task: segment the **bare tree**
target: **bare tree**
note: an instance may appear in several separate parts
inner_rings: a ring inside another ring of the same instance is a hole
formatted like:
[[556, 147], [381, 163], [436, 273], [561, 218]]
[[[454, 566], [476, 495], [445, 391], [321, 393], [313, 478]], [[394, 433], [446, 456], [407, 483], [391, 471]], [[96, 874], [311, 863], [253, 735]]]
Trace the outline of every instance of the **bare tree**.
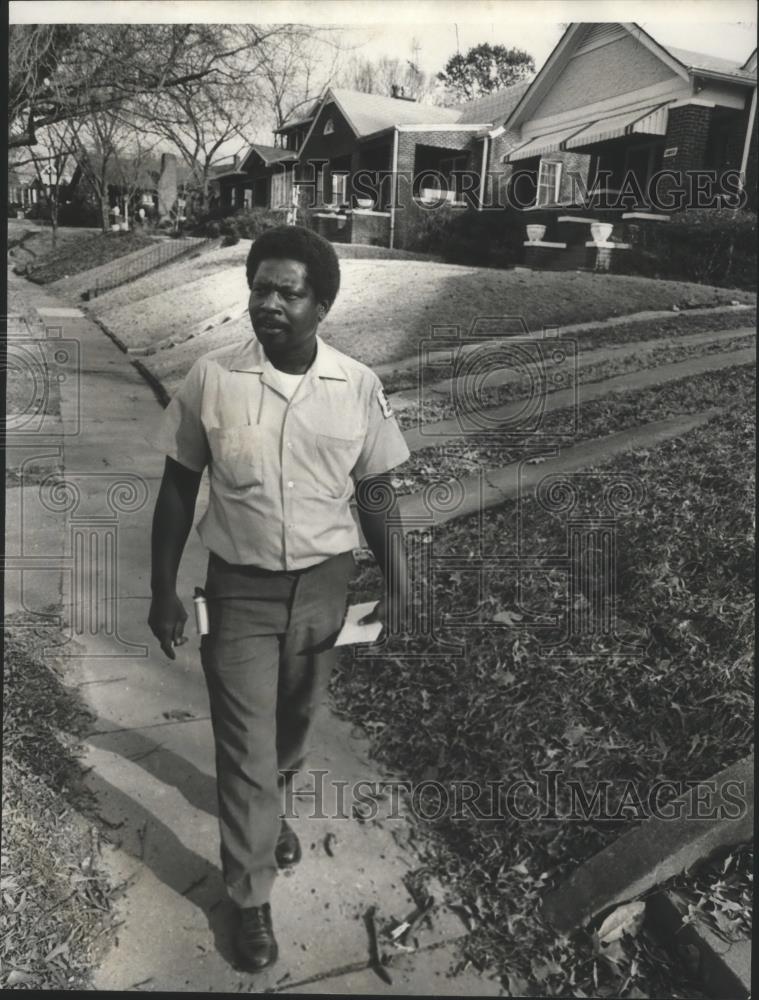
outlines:
[[102, 232], [107, 232], [110, 224], [109, 181], [113, 179], [113, 171], [120, 146], [124, 140], [125, 127], [121, 119], [108, 110], [90, 114], [79, 130], [77, 154], [77, 162], [100, 207]]
[[137, 103], [132, 114], [133, 121], [140, 123], [143, 131], [170, 142], [176, 147], [191, 172], [194, 185], [200, 195], [203, 206], [207, 203], [211, 168], [225, 144], [237, 136], [244, 143], [247, 132], [260, 115], [260, 110], [239, 97], [239, 86], [206, 79], [183, 84], [177, 87], [168, 95], [152, 96]]
[[259, 48], [257, 71], [245, 80], [248, 97], [261, 108], [265, 108], [273, 130], [303, 114], [335, 79], [343, 48], [343, 42], [338, 29], [323, 28], [318, 30], [311, 29], [307, 32], [296, 32], [270, 39]]
[[133, 202], [137, 193], [148, 187], [153, 188], [153, 180], [149, 168], [158, 140], [147, 138], [138, 130], [131, 137], [130, 147], [120, 146], [115, 149], [113, 157], [112, 174], [119, 189], [125, 212], [125, 223], [129, 218], [129, 207]]
[[216, 77], [239, 78], [241, 68], [263, 42], [303, 31], [294, 25], [138, 24], [76, 24], [68, 25], [11, 25], [8, 63], [9, 77], [9, 149], [35, 145], [40, 127], [122, 107], [136, 98], [167, 93], [185, 84]]
[[77, 123], [63, 122], [47, 126], [44, 132], [43, 141], [44, 151], [38, 150], [32, 152], [32, 161], [42, 194], [50, 212], [52, 247], [56, 249], [59, 212], [63, 192], [68, 189], [76, 166], [75, 152], [78, 128]]
[[436, 80], [418, 67], [419, 44], [412, 39], [412, 59], [383, 56], [374, 60], [353, 56], [344, 67], [338, 77], [339, 85], [350, 89], [390, 96], [395, 88], [399, 88], [404, 96], [420, 101], [431, 97], [436, 89]]

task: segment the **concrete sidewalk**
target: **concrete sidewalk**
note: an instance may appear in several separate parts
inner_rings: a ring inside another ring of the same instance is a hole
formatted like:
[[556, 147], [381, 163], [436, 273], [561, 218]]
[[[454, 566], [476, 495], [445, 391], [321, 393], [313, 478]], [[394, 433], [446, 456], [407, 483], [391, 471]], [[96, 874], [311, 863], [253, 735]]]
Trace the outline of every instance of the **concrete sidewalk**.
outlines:
[[[255, 976], [235, 970], [230, 946], [231, 908], [225, 900], [219, 865], [212, 736], [196, 636], [179, 649], [176, 662], [166, 660], [148, 631], [150, 521], [164, 460], [147, 445], [146, 435], [161, 413], [158, 402], [125, 355], [91, 321], [39, 289], [25, 284], [19, 291], [31, 309], [30, 326], [41, 340], [54, 328], [79, 348], [78, 375], [60, 384], [60, 420], [45, 430], [62, 448], [66, 486], [51, 487], [45, 499], [38, 484], [19, 487], [17, 504], [27, 515], [14, 526], [21, 539], [40, 529], [50, 585], [36, 588], [17, 584], [13, 601], [28, 608], [60, 599], [72, 641], [60, 650], [69, 655], [70, 675], [98, 718], [87, 738], [88, 782], [98, 797], [101, 817], [112, 832], [113, 845], [103, 850], [114, 883], [128, 881], [117, 939], [95, 975], [95, 989], [207, 991], [501, 995], [498, 982], [470, 971], [448, 978], [466, 928], [442, 903], [418, 935], [419, 950], [410, 955], [381, 940], [381, 951], [392, 955], [389, 986], [370, 967], [364, 912], [375, 904], [378, 925], [406, 916], [415, 906], [402, 878], [421, 863], [412, 848], [412, 825], [407, 816], [360, 821], [355, 818], [308, 818], [313, 778], [302, 776], [294, 826], [304, 845], [304, 861], [294, 872], [277, 878], [272, 905], [281, 958], [271, 969]], [[367, 760], [367, 744], [351, 734], [350, 727], [325, 709], [308, 766], [328, 771], [326, 782], [394, 779]], [[193, 531], [183, 560], [179, 589], [190, 612], [193, 586], [204, 581], [207, 554]], [[33, 559], [40, 545], [21, 551], [18, 560]], [[441, 887], [430, 882], [426, 888], [441, 902]], [[204, 482], [197, 510], [204, 510], [207, 490]], [[323, 812], [337, 812], [327, 792]], [[16, 574], [27, 579], [38, 563]]]

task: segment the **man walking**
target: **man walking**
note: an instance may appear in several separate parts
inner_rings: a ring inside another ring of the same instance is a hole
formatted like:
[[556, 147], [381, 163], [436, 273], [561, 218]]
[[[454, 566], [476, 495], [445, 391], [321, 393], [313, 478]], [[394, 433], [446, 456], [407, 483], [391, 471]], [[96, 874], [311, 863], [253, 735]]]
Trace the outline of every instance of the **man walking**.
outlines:
[[166, 410], [154, 442], [168, 455], [153, 519], [150, 627], [169, 659], [182, 641], [187, 614], [176, 591], [177, 570], [192, 523], [202, 470], [209, 468], [210, 502], [197, 530], [210, 552], [206, 585], [210, 632], [201, 639], [201, 660], [207, 684], [215, 744], [222, 866], [228, 893], [240, 913], [234, 942], [242, 965], [251, 970], [263, 969], [278, 958], [268, 899], [277, 869], [297, 863], [302, 853], [295, 833], [280, 817], [284, 784], [302, 764], [315, 709], [325, 693], [335, 655], [332, 646], [342, 623], [358, 535], [349, 505], [355, 485], [361, 529], [385, 576], [386, 594], [370, 618], [400, 622], [408, 595], [405, 562], [387, 542], [388, 515], [396, 503], [389, 473], [410, 454], [377, 378], [367, 367], [327, 345], [316, 333], [340, 289], [339, 261], [331, 244], [306, 228], [287, 226], [266, 231], [252, 246], [247, 261], [249, 311], [255, 337], [242, 346], [211, 352], [196, 362]]

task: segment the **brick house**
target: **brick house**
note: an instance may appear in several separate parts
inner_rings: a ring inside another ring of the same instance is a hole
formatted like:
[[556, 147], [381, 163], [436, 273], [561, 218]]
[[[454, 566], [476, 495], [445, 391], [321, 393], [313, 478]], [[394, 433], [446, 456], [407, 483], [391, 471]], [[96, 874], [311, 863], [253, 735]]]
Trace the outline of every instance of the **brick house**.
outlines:
[[558, 251], [577, 249], [574, 254], [559, 253], [567, 266], [578, 266], [589, 238], [588, 226], [591, 221], [613, 223], [613, 240], [623, 243], [643, 226], [666, 222], [669, 213], [699, 203], [696, 185], [700, 185], [701, 203], [714, 208], [739, 190], [741, 176], [750, 207], [756, 207], [756, 51], [745, 61], [723, 59], [662, 45], [636, 24], [630, 23], [572, 23], [510, 114], [490, 136], [494, 192], [524, 211], [525, 221], [547, 226], [544, 241]]
[[291, 204], [294, 167], [298, 157], [296, 152], [285, 148], [258, 144], [254, 144], [241, 156], [236, 156], [231, 164], [212, 176], [219, 200], [219, 209], [225, 216], [241, 209], [263, 208], [270, 209], [287, 209]]
[[302, 214], [308, 223], [331, 239], [343, 242], [370, 243], [403, 248], [427, 211], [444, 203], [460, 209], [480, 205], [487, 166], [486, 132], [512, 109], [527, 85], [521, 84], [484, 99], [454, 108], [420, 104], [397, 91], [391, 97], [342, 89], [329, 89], [315, 110], [307, 132], [299, 145], [296, 175]]

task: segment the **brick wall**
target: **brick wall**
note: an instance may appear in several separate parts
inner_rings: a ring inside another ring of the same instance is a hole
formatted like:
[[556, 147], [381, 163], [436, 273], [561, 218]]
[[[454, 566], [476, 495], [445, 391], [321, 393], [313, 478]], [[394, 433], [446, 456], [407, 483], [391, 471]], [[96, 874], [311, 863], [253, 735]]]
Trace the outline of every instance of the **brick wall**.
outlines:
[[552, 88], [532, 117], [542, 117], [581, 107], [594, 100], [610, 98], [670, 79], [675, 75], [667, 66], [644, 46], [630, 35], [571, 59], [562, 73], [557, 85]]
[[406, 247], [415, 228], [423, 221], [425, 214], [435, 211], [435, 207], [424, 207], [416, 203], [412, 195], [417, 145], [456, 150], [468, 157], [462, 169], [480, 172], [481, 168], [482, 147], [480, 142], [475, 142], [473, 133], [464, 131], [426, 131], [422, 132], [398, 132], [398, 206], [395, 212], [394, 246], [401, 249]]
[[686, 172], [705, 169], [708, 162], [707, 158], [709, 138], [714, 108], [694, 104], [669, 109], [665, 149], [676, 149], [676, 153], [662, 160], [662, 170], [675, 172], [676, 177], [672, 179], [667, 178], [657, 186], [660, 198], [666, 199], [672, 189], [687, 189], [688, 182]]

